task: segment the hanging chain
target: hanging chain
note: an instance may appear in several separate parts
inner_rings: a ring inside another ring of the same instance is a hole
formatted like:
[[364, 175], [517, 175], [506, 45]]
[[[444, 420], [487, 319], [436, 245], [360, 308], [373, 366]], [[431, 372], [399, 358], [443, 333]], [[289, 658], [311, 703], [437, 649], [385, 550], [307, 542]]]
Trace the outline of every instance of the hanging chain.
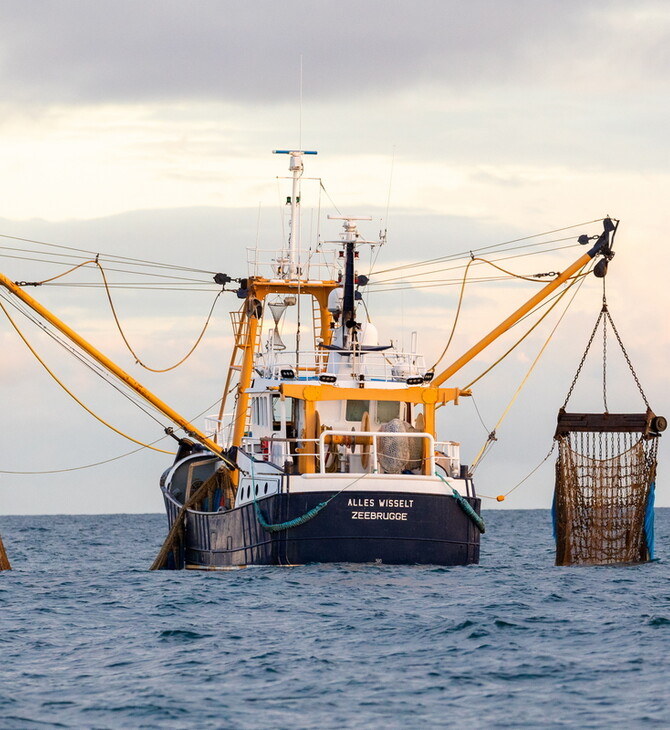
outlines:
[[608, 318], [622, 352], [644, 402], [647, 408], [650, 409], [649, 403], [643, 390], [637, 375], [634, 369], [630, 359], [609, 312], [605, 312]]
[[604, 312], [601, 310], [581, 360], [569, 390], [562, 408], [564, 411], [572, 394], [588, 354], [590, 348], [593, 342], [599, 326], [601, 318], [604, 316]]
[[572, 394], [585, 362], [601, 321], [603, 320], [603, 392], [604, 410], [609, 413], [607, 399], [607, 323], [608, 319], [628, 366], [647, 409], [650, 409], [649, 403], [643, 390], [639, 380], [609, 311], [606, 298], [605, 283], [603, 280], [603, 301], [602, 308], [590, 337], [583, 355], [569, 390], [562, 408], [564, 411]]
[[606, 396], [606, 369], [606, 327], [608, 319], [628, 366], [647, 409], [651, 410], [648, 401], [626, 350], [620, 337], [607, 306], [605, 284], [605, 278], [603, 278], [603, 311], [606, 317], [603, 323], [604, 350], [603, 361], [604, 394], [605, 412], [608, 412]]
[[603, 396], [604, 412], [607, 413], [609, 412], [607, 401], [607, 319], [609, 316], [606, 299], [605, 286], [605, 278], [603, 278], [603, 301], [601, 313], [606, 314], [603, 318]]

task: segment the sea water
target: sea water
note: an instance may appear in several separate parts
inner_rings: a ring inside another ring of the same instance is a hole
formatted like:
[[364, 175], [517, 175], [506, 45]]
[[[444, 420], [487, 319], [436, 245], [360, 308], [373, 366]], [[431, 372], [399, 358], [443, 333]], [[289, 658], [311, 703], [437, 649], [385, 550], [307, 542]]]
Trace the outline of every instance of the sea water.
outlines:
[[555, 568], [549, 511], [488, 511], [480, 566], [446, 568], [373, 565], [315, 565], [293, 568], [256, 568], [224, 573], [147, 571], [166, 532], [162, 515], [3, 517], [0, 528], [14, 571], [0, 574], [0, 727], [7, 728], [619, 728], [670, 727], [669, 687], [670, 617], [670, 509], [659, 509], [656, 515], [657, 561], [639, 566]]

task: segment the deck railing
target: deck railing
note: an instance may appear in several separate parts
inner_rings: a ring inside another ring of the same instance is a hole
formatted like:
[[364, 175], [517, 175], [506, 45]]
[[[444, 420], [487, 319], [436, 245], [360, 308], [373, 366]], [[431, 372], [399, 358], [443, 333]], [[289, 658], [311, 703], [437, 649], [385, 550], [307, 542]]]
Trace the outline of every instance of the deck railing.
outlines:
[[[339, 268], [335, 251], [307, 251], [303, 249], [299, 253], [299, 261], [294, 265], [298, 270], [298, 274], [302, 280], [311, 280], [328, 281], [335, 280]], [[275, 249], [262, 249], [257, 248], [247, 248], [247, 256], [248, 272], [250, 276], [261, 276], [271, 279], [282, 278], [283, 274], [289, 270], [289, 261], [288, 250], [283, 255]]]
[[[327, 473], [326, 468], [327, 449], [326, 442], [344, 446], [344, 456], [350, 466], [355, 465], [354, 457], [360, 461], [363, 468], [363, 473], [380, 471], [380, 458], [391, 461], [400, 460], [397, 456], [379, 450], [379, 439], [399, 439], [405, 437], [429, 442], [427, 448], [422, 448], [422, 454], [428, 453], [428, 473], [432, 475], [435, 471], [435, 452], [434, 439], [432, 435], [424, 432], [409, 432], [393, 433], [377, 431], [342, 431], [328, 430], [322, 432], [318, 440], [319, 458], [319, 474]], [[409, 464], [419, 461], [424, 468], [426, 460], [423, 455], [416, 459], [402, 459]], [[359, 445], [361, 449], [361, 454], [356, 454], [354, 450]], [[368, 461], [368, 468], [364, 467], [363, 461]], [[340, 452], [339, 456], [340, 460], [343, 456]], [[327, 452], [330, 453], [330, 445]], [[348, 469], [349, 473], [355, 473]]]
[[[420, 462], [412, 471], [420, 470], [422, 474], [435, 474], [435, 452], [436, 442], [431, 434], [424, 432], [407, 432], [395, 433], [376, 431], [346, 431], [326, 430], [316, 439], [281, 438], [277, 437], [263, 438], [245, 438], [241, 447], [255, 458], [267, 461], [282, 469], [286, 467], [287, 462], [297, 465], [300, 461], [313, 464], [314, 473], [322, 474], [337, 473], [363, 474], [370, 473], [396, 473], [384, 467], [399, 457], [380, 447], [379, 439], [392, 440], [407, 437], [414, 439], [420, 439], [424, 442], [421, 455], [413, 459], [402, 459], [410, 465]], [[426, 460], [425, 453], [430, 454]]]
[[[344, 355], [336, 351], [322, 349], [314, 351], [308, 350], [298, 352], [292, 351], [274, 351], [257, 353], [256, 366], [263, 371], [264, 376], [276, 379], [285, 379], [285, 371], [291, 370], [294, 377], [315, 377], [322, 374], [338, 375], [339, 372], [348, 376], [361, 375], [368, 379], [403, 382], [410, 378], [418, 377], [422, 379], [426, 372], [425, 359], [419, 354], [393, 350], [376, 352], [366, 352]], [[333, 362], [333, 355], [340, 358], [339, 366]]]

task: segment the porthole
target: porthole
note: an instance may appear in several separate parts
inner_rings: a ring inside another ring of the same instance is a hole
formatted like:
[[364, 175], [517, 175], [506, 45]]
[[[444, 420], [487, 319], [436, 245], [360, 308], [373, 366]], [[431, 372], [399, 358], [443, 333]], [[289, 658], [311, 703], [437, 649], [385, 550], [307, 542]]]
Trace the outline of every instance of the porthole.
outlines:
[[268, 483], [266, 482], [264, 486], [264, 494], [267, 494], [268, 490]]
[[256, 484], [255, 486], [254, 493], [256, 497], [258, 494], [258, 484]]

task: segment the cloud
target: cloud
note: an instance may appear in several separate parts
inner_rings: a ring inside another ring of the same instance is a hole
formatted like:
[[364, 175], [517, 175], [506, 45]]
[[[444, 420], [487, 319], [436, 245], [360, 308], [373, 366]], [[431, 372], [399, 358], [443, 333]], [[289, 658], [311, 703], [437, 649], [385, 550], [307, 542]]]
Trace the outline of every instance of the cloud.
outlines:
[[669, 19], [664, 3], [649, 1], [630, 6], [621, 2], [538, 2], [531, 0], [502, 3], [491, 0], [449, 1], [368, 0], [364, 2], [317, 3], [256, 1], [248, 3], [202, 0], [192, 3], [159, 0], [129, 1], [45, 0], [38, 3], [9, 3], [0, 7], [0, 27], [3, 37], [0, 70], [4, 99], [33, 105], [209, 99], [272, 105], [297, 100], [299, 57], [303, 54], [305, 92], [313, 99], [373, 97], [423, 86], [455, 89], [466, 96], [479, 87], [515, 85], [521, 79], [552, 87], [591, 85], [595, 76], [604, 88], [635, 83], [642, 74], [648, 84], [663, 75], [668, 63], [667, 42]]
[[[285, 160], [271, 159], [271, 148], [297, 144], [299, 57], [304, 59], [304, 145], [320, 150], [306, 174], [323, 177], [328, 193], [343, 212], [376, 217], [365, 233], [374, 238], [390, 200], [389, 240], [379, 258], [378, 269], [494, 243], [610, 214], [623, 220], [608, 281], [612, 311], [654, 407], [661, 413], [667, 335], [657, 311], [666, 263], [662, 211], [669, 182], [667, 153], [670, 7], [664, 2], [499, 0], [345, 1], [337, 3], [130, 0], [42, 0], [0, 4], [0, 32], [2, 210], [0, 232], [124, 256], [136, 256], [239, 276], [245, 273], [245, 246], [275, 248], [284, 241], [275, 175], [286, 175]], [[94, 424], [49, 383], [5, 323], [0, 328], [5, 357], [2, 393], [18, 434], [11, 468], [70, 466], [124, 452], [127, 444]], [[600, 305], [600, 283], [590, 279], [518, 404], [526, 419], [511, 415], [481, 489], [522, 478], [547, 453], [555, 416]], [[219, 395], [228, 360], [227, 307], [238, 303], [234, 296], [220, 304], [205, 343], [183, 370], [161, 379], [142, 374], [120, 344], [101, 289], [42, 287], [36, 297], [86, 334], [187, 416], [195, 416]], [[117, 289], [114, 296], [131, 339], [152, 364], [168, 364], [188, 349], [215, 293]], [[372, 295], [370, 309], [385, 342], [418, 328], [426, 353], [435, 357], [450, 329], [458, 287]], [[160, 509], [155, 476], [170, 459], [141, 455], [101, 473], [97, 498], [102, 509]], [[485, 284], [470, 287], [454, 351], [470, 345], [515, 298]], [[514, 355], [498, 374], [477, 384], [476, 402], [491, 430], [526, 368]], [[108, 393], [64, 364], [57, 371], [90, 396], [111, 421], [148, 440], [163, 433], [143, 415], [135, 421]], [[443, 408], [444, 434], [462, 441], [464, 461], [473, 457], [487, 433], [467, 399], [457, 408]], [[40, 280], [67, 267], [5, 257], [14, 253], [1, 251], [0, 267], [14, 279]], [[54, 489], [49, 510], [62, 510], [62, 495], [90, 493], [90, 473], [78, 472]], [[19, 510], [46, 510], [19, 481], [2, 480]], [[551, 478], [537, 487], [542, 499], [514, 505], [547, 506]], [[512, 260], [509, 267], [524, 273], [560, 268], [560, 263], [526, 268]], [[39, 464], [25, 444], [40, 429]], [[339, 225], [322, 224], [323, 238], [335, 239]], [[304, 228], [316, 229], [315, 219], [304, 209]], [[527, 340], [531, 358], [542, 342]], [[473, 363], [473, 374], [481, 372], [485, 357]]]

